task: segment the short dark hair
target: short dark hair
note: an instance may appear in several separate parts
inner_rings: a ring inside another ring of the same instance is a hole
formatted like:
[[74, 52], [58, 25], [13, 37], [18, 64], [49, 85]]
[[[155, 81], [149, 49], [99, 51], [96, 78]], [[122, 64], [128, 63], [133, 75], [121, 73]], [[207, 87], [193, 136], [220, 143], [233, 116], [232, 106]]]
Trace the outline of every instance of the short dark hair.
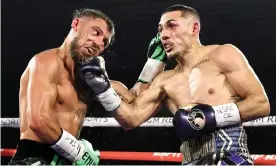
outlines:
[[179, 4], [175, 4], [177, 5], [173, 5], [167, 8], [163, 11], [162, 16], [167, 13], [169, 12], [178, 11], [179, 11], [183, 14], [180, 16], [184, 17], [188, 14], [190, 14], [196, 17], [196, 20], [197, 18], [200, 23], [200, 18], [198, 12], [193, 8], [192, 7]]
[[99, 10], [95, 9], [84, 8], [82, 9], [76, 9], [73, 14], [73, 19], [76, 18], [80, 18], [86, 16], [91, 16], [91, 17], [103, 19], [106, 23], [107, 24], [108, 32], [112, 34], [111, 39], [110, 45], [114, 41], [115, 35], [115, 27], [114, 23], [106, 14]]

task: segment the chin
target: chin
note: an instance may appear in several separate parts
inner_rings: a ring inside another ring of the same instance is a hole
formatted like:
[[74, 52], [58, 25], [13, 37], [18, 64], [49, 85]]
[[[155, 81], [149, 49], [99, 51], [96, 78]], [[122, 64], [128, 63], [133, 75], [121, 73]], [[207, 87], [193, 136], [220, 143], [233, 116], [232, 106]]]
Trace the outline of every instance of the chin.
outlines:
[[167, 52], [167, 56], [170, 60], [172, 58], [176, 58], [179, 54], [180, 53], [172, 51], [168, 53]]

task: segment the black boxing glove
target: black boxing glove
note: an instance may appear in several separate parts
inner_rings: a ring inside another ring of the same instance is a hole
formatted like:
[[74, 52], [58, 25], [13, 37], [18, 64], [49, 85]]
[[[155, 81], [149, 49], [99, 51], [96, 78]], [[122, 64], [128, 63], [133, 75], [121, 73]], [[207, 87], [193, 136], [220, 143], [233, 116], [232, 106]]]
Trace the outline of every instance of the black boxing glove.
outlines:
[[121, 98], [119, 97], [115, 91], [111, 86], [111, 84], [105, 69], [105, 64], [104, 59], [100, 56], [96, 56], [84, 64], [81, 64], [79, 71], [80, 76], [81, 80], [85, 82], [91, 90], [92, 92], [107, 111], [112, 111], [116, 110], [119, 106], [121, 102]]
[[237, 124], [241, 122], [239, 111], [237, 105], [234, 103], [229, 103], [231, 104], [226, 104], [212, 107], [212, 106], [205, 104], [196, 104], [192, 106], [182, 108], [177, 111], [174, 116], [173, 120], [173, 124], [175, 128], [177, 133], [184, 141], [194, 137], [197, 137], [209, 132], [213, 131], [217, 128], [233, 125]]

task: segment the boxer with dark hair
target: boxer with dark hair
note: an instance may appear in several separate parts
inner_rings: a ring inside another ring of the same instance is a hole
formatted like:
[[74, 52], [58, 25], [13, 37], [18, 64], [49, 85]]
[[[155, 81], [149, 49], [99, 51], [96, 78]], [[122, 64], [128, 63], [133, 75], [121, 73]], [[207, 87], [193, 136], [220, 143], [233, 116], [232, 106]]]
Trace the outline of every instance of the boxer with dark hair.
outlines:
[[59, 165], [64, 164], [85, 165], [97, 165], [99, 162], [99, 152], [94, 150], [91, 143], [84, 139], [78, 140], [83, 123], [87, 110], [86, 102], [88, 97], [75, 80], [78, 75], [75, 75], [76, 68], [91, 61], [103, 51], [111, 42], [115, 34], [113, 21], [101, 11], [92, 9], [83, 9], [75, 11], [71, 26], [71, 30], [63, 43], [60, 47], [47, 50], [37, 54], [30, 61], [20, 80], [19, 105], [20, 103], [20, 140], [15, 154], [9, 164], [14, 165]]
[[[169, 109], [174, 115], [173, 124], [177, 132], [183, 141], [180, 149], [184, 156], [183, 164], [200, 165], [211, 165], [215, 164], [228, 165], [249, 165], [253, 164], [248, 151], [246, 134], [241, 122], [243, 122], [269, 115], [270, 109], [270, 104], [264, 89], [257, 76], [243, 54], [238, 48], [231, 44], [215, 45], [201, 45], [199, 38], [199, 34], [201, 26], [199, 16], [196, 10], [190, 7], [182, 5], [175, 5], [166, 9], [162, 14], [158, 27], [160, 36], [153, 39], [150, 45], [153, 55], [146, 64], [139, 78], [141, 84], [146, 83], [150, 85], [148, 89], [140, 91], [138, 86], [138, 96], [132, 101], [128, 103], [123, 101], [114, 100], [111, 96], [106, 93], [112, 89], [105, 71], [99, 64], [95, 64], [88, 65], [80, 70], [83, 80], [97, 96], [98, 100], [104, 105], [107, 111], [112, 111], [115, 117], [122, 127], [128, 130], [138, 126], [153, 116], [160, 110], [162, 103], [166, 103]], [[175, 58], [177, 62], [177, 66], [171, 70], [163, 71], [165, 64], [163, 60]], [[124, 96], [122, 92], [115, 88], [117, 92]], [[112, 105], [112, 103], [120, 103], [120, 105]]]

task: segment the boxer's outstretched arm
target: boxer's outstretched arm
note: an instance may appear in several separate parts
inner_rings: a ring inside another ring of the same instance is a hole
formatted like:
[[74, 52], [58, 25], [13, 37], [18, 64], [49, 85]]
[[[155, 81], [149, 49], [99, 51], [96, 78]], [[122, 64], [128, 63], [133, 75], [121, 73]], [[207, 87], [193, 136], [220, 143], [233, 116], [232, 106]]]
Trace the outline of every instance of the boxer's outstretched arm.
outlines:
[[231, 86], [236, 93], [243, 99], [242, 101], [237, 103], [240, 112], [241, 120], [246, 121], [261, 117], [268, 116], [270, 112], [270, 106], [268, 98], [264, 89], [256, 74], [254, 72], [252, 68], [243, 54], [239, 49], [229, 44], [221, 46], [218, 51], [218, 54], [212, 57], [212, 58], [222, 70]]
[[116, 92], [124, 102], [128, 103], [132, 103], [134, 100], [136, 96], [136, 95], [129, 91], [127, 87], [125, 85], [118, 81], [112, 80], [110, 80], [112, 86]]
[[57, 62], [56, 57], [47, 56], [41, 55], [33, 57], [29, 64], [29, 79], [27, 91], [27, 99], [28, 107], [27, 114], [29, 126], [34, 132], [43, 142], [51, 144], [58, 139], [61, 134], [61, 129], [59, 125], [53, 120], [52, 115], [53, 107], [57, 97], [57, 91], [56, 86], [57, 82], [58, 66]]
[[114, 112], [114, 116], [115, 118], [124, 129], [128, 130], [134, 128], [138, 126], [156, 114], [160, 109], [162, 104], [161, 103], [164, 97], [165, 97], [165, 93], [163, 89], [161, 87], [159, 83], [160, 77], [156, 77], [156, 78], [148, 89], [139, 94], [131, 103], [129, 103], [122, 101], [119, 108], [117, 108]]
[[130, 92], [136, 96], [137, 96], [144, 91], [149, 88], [150, 84], [151, 83], [136, 82], [134, 86], [130, 89]]

